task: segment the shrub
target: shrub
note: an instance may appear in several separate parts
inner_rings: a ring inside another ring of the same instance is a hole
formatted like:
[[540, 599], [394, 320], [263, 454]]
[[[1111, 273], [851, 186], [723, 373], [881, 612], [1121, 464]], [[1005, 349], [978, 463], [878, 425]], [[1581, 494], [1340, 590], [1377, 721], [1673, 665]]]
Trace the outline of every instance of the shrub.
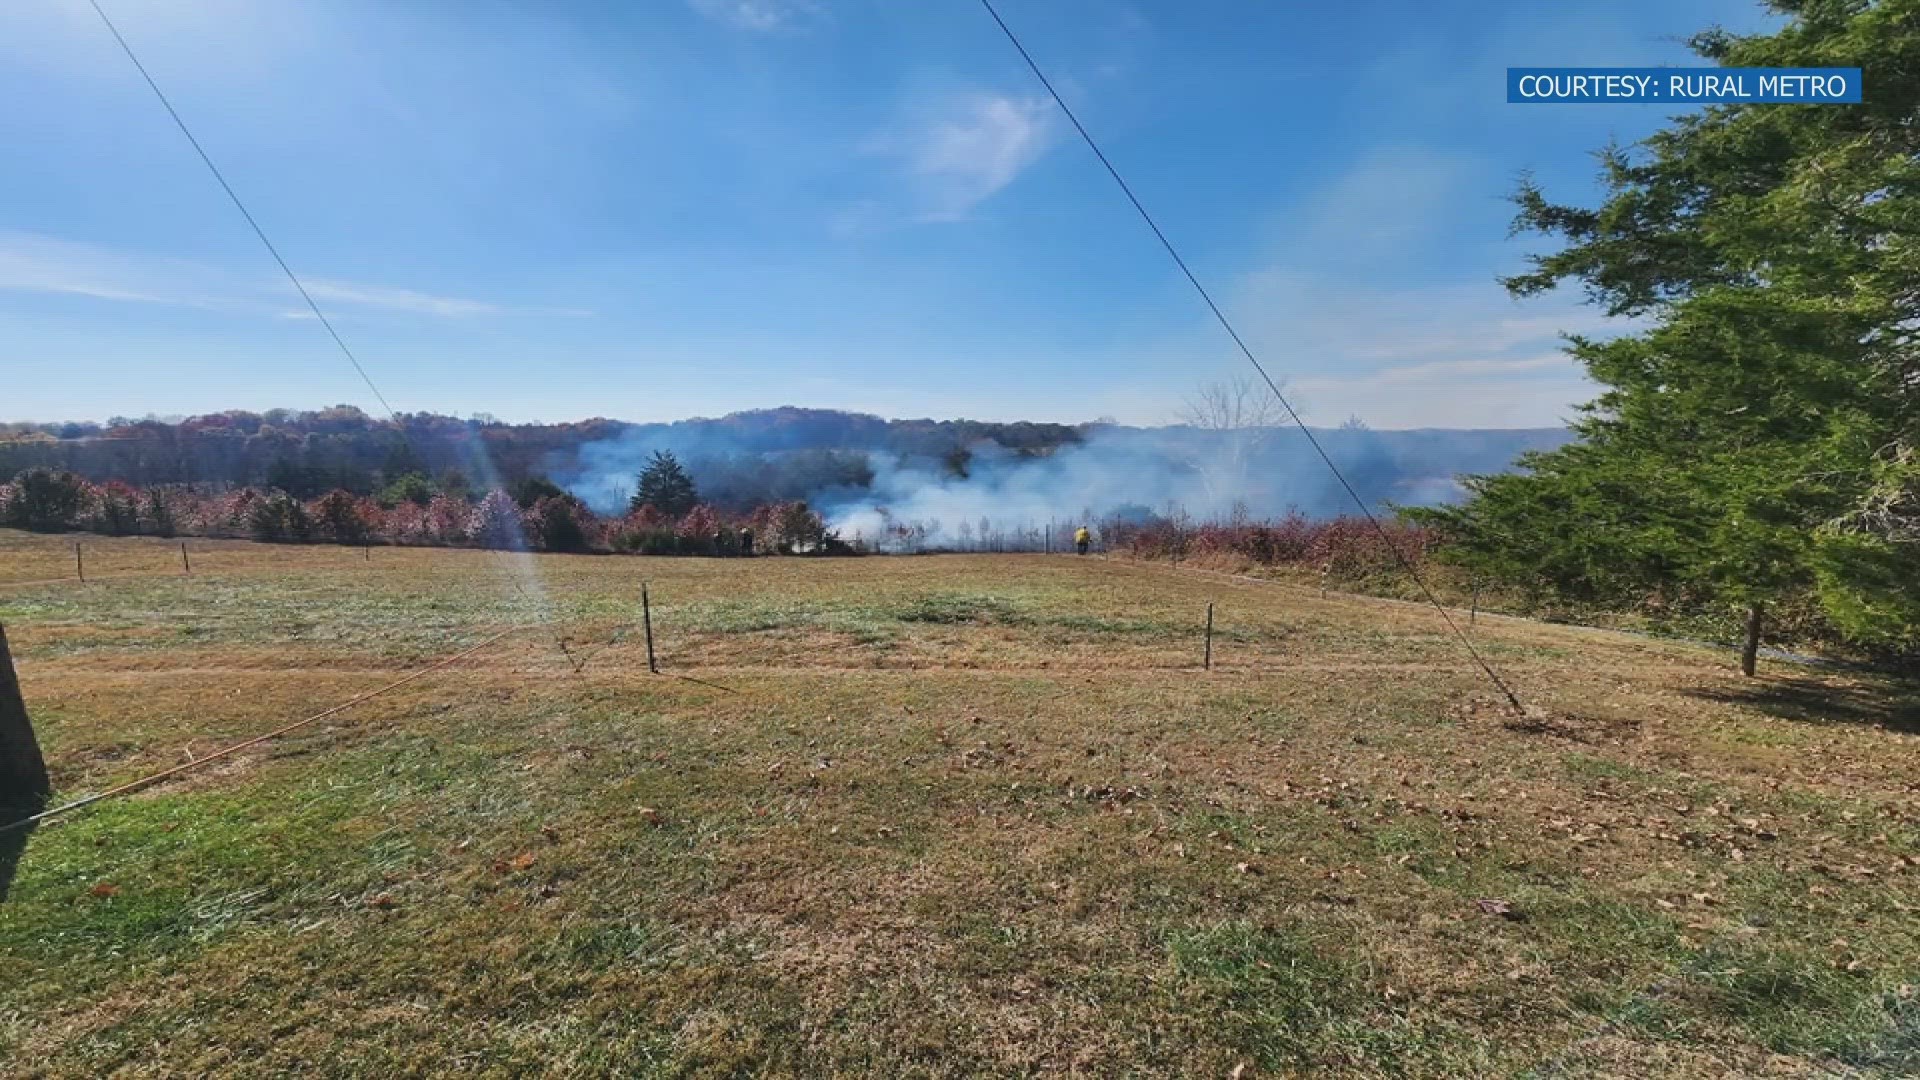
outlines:
[[92, 530], [110, 535], [129, 535], [140, 531], [140, 494], [122, 482], [111, 482], [95, 491], [87, 523]]
[[313, 523], [304, 506], [286, 492], [276, 490], [263, 499], [254, 499], [248, 510], [248, 529], [254, 539], [267, 542], [303, 542], [312, 538]]
[[355, 496], [342, 489], [335, 489], [315, 502], [310, 509], [319, 537], [343, 544], [363, 544], [369, 539], [370, 529]]
[[58, 472], [43, 467], [21, 471], [11, 484], [4, 505], [0, 505], [0, 517], [6, 524], [27, 529], [50, 530], [69, 528], [79, 523], [81, 512], [87, 501], [88, 486], [85, 480], [70, 472]]
[[543, 496], [536, 500], [526, 515], [528, 530], [538, 541], [543, 549], [551, 551], [576, 551], [587, 547], [588, 525], [593, 517], [589, 509], [574, 496], [563, 494]]
[[774, 516], [773, 527], [774, 542], [778, 551], [789, 554], [818, 552], [824, 550], [828, 534], [823, 520], [802, 500], [782, 505]]
[[173, 504], [174, 493], [160, 488], [148, 490], [141, 515], [143, 528], [154, 536], [165, 537], [175, 537], [178, 527], [178, 517]]

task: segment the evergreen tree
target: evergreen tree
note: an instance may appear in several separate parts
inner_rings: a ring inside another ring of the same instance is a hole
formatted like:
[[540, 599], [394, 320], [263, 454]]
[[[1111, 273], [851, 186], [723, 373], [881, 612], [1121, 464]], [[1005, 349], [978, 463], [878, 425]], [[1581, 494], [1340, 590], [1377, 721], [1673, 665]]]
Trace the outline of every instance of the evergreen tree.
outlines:
[[699, 502], [697, 490], [691, 478], [671, 451], [656, 451], [639, 476], [637, 490], [630, 502], [630, 509], [636, 511], [647, 505], [662, 513], [677, 518], [692, 510]]
[[1456, 558], [1544, 593], [1610, 603], [1659, 600], [1739, 610], [1745, 625], [1744, 670], [1751, 674], [1768, 607], [1799, 596], [1813, 597], [1831, 624], [1856, 641], [1910, 648], [1920, 644], [1920, 430], [1920, 361], [1914, 329], [1920, 325], [1920, 230], [1920, 28], [1910, 4], [1845, 0], [1779, 0], [1771, 6], [1792, 20], [1775, 34], [1742, 37], [1710, 31], [1691, 42], [1698, 54], [1729, 66], [1859, 66], [1868, 73], [1863, 105], [1730, 104], [1682, 117], [1635, 149], [1611, 147], [1601, 155], [1607, 195], [1596, 209], [1556, 205], [1529, 181], [1518, 192], [1518, 227], [1563, 241], [1506, 284], [1517, 297], [1540, 293], [1572, 279], [1611, 314], [1638, 317], [1651, 329], [1607, 341], [1573, 338], [1570, 351], [1605, 390], [1575, 426], [1580, 441], [1522, 459], [1525, 473], [1471, 478], [1465, 505], [1418, 514], [1446, 531]]
[[170, 538], [177, 534], [177, 516], [165, 492], [157, 488], [148, 491], [142, 515], [145, 527], [152, 535]]

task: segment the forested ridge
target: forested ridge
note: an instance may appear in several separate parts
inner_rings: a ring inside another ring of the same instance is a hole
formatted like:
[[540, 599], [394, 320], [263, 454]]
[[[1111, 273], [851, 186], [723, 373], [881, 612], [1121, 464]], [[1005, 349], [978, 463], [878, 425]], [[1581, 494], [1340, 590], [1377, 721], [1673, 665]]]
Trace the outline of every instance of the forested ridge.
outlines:
[[[708, 502], [742, 513], [769, 504], [867, 488], [877, 464], [904, 465], [938, 476], [965, 478], [977, 454], [1037, 459], [1101, 438], [1130, 447], [1178, 444], [1180, 459], [1205, 460], [1211, 443], [1245, 438], [1239, 434], [1178, 428], [1141, 429], [1107, 423], [1069, 424], [916, 419], [896, 420], [834, 410], [786, 408], [740, 412], [718, 418], [642, 424], [599, 418], [557, 424], [520, 424], [419, 413], [385, 421], [345, 405], [316, 411], [220, 412], [178, 420], [118, 418], [107, 423], [15, 424], [0, 426], [0, 480], [34, 467], [70, 472], [96, 483], [119, 482], [142, 488], [183, 484], [215, 489], [257, 487], [311, 500], [335, 489], [371, 496], [410, 474], [458, 495], [538, 478], [566, 485], [575, 479], [602, 475], [630, 482], [652, 449], [669, 449], [685, 462]], [[1404, 479], [1446, 485], [1455, 473], [1503, 468], [1523, 451], [1555, 445], [1567, 436], [1559, 429], [1350, 431], [1334, 436], [1388, 499]], [[1293, 433], [1274, 431], [1262, 439], [1276, 451], [1288, 450]]]
[[[602, 418], [546, 425], [417, 413], [379, 420], [350, 405], [320, 410], [225, 411], [175, 420], [118, 418], [98, 423], [19, 423], [0, 425], [0, 477], [37, 467], [69, 471], [96, 482], [118, 481], [138, 486], [183, 484], [269, 487], [308, 499], [337, 488], [366, 495], [410, 472], [437, 479], [452, 473], [472, 485], [508, 484], [531, 477], [562, 476], [579, 470], [582, 447], [616, 440], [661, 442], [700, 464], [706, 485], [729, 505], [745, 508], [782, 498], [800, 498], [822, 486], [860, 480], [868, 451], [963, 465], [969, 448], [987, 442], [1022, 453], [1042, 453], [1081, 441], [1085, 425], [899, 420], [832, 410], [785, 408], [735, 413], [722, 417], [640, 425]], [[730, 477], [727, 459], [743, 457], [778, 463]]]

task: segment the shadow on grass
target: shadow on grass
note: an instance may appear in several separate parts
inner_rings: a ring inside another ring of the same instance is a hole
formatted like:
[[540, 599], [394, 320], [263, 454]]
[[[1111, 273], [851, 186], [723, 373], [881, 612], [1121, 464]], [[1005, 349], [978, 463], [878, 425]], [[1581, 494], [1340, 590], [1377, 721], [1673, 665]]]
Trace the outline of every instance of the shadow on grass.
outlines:
[[1852, 724], [1876, 726], [1900, 734], [1920, 734], [1920, 683], [1909, 679], [1889, 677], [1874, 681], [1845, 685], [1815, 679], [1775, 675], [1735, 688], [1694, 688], [1686, 691], [1689, 695], [1711, 701], [1748, 707], [1785, 719], [1814, 724]]
[[[28, 825], [0, 831], [0, 903], [4, 903], [7, 899], [20, 862], [26, 849], [30, 835], [37, 826]], [[0, 825], [8, 824], [39, 812], [41, 807], [36, 806], [28, 808], [0, 808]]]

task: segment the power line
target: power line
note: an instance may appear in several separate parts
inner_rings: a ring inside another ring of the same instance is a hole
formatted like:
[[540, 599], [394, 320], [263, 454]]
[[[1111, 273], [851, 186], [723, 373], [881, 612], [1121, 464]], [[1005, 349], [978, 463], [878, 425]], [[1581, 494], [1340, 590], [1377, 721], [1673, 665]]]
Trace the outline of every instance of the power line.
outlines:
[[374, 396], [397, 423], [400, 418], [358, 359], [224, 176], [98, 1], [88, 0], [91, 6], [207, 168], [317, 319], [366, 384]]
[[[402, 440], [417, 458], [425, 460], [413, 443], [400, 416], [374, 382], [363, 365], [253, 215], [122, 34], [98, 0], [87, 1], [208, 170], [337, 347], [346, 358], [393, 421]], [[508, 580], [523, 600], [533, 603], [533, 599], [510, 569]], [[577, 673], [580, 668], [555, 630], [555, 643]]]
[[1476, 662], [1517, 712], [1524, 709], [1513, 690], [1505, 683], [1449, 615], [1410, 560], [1391, 539], [1373, 511], [1336, 464], [1304, 421], [1154, 218], [990, 0], [980, 0], [984, 8], [1140, 216], [1241, 353], [1270, 389], [1276, 399], [1359, 509], [1367, 521]]

